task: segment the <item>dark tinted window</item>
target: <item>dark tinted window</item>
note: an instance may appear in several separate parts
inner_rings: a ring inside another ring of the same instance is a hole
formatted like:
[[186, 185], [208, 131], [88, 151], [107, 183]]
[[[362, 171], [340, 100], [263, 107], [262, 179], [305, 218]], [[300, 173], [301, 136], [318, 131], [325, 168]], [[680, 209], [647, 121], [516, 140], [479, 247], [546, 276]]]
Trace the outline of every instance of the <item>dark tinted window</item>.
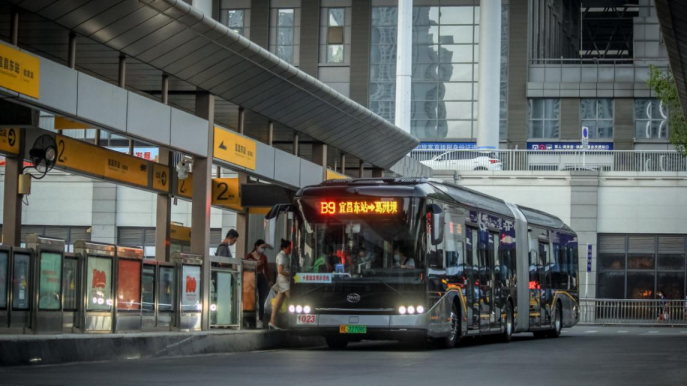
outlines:
[[661, 291], [669, 299], [684, 299], [684, 290], [685, 272], [659, 272], [657, 275], [657, 291]]
[[625, 254], [616, 254], [600, 253], [598, 257], [598, 270], [619, 270], [625, 268]]
[[626, 297], [632, 299], [653, 299], [655, 295], [654, 289], [655, 272], [627, 272], [627, 290]]
[[598, 274], [597, 291], [597, 298], [608, 299], [624, 299], [625, 273], [623, 272], [601, 272]]
[[633, 270], [653, 270], [655, 267], [655, 259], [654, 255], [650, 255], [630, 254], [628, 257], [628, 269]]
[[685, 256], [680, 254], [660, 254], [658, 257], [658, 270], [685, 270]]

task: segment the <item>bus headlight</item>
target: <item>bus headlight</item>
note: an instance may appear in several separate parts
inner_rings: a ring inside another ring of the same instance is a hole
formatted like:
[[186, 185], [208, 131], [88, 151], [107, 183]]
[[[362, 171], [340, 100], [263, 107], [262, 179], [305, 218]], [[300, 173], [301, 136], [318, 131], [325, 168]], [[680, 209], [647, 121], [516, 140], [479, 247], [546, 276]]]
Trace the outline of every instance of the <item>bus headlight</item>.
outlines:
[[296, 313], [301, 313], [302, 311], [303, 310], [301, 305], [297, 305], [296, 308]]
[[416, 309], [417, 313], [420, 314], [424, 313], [424, 311], [425, 311], [423, 306], [418, 306]]
[[307, 305], [303, 307], [303, 311], [305, 314], [309, 314], [311, 311], [311, 310], [310, 306]]
[[290, 313], [294, 313], [295, 311], [296, 310], [294, 305], [290, 305], [288, 309]]
[[404, 306], [400, 306], [398, 310], [400, 314], [406, 314], [406, 308]]
[[409, 306], [407, 309], [408, 313], [410, 314], [414, 314], [415, 312], [415, 308], [413, 306]]

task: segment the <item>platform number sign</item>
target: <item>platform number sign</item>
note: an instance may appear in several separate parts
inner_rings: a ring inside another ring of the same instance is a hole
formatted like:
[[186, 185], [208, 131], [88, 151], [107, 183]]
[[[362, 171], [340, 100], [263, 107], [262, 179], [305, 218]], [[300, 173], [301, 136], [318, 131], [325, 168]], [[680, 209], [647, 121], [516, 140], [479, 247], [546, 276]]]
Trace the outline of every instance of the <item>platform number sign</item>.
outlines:
[[587, 272], [591, 272], [592, 270], [592, 244], [587, 244]]
[[581, 140], [582, 146], [583, 148], [587, 148], [589, 143], [589, 128], [585, 126], [583, 126], [581, 132]]

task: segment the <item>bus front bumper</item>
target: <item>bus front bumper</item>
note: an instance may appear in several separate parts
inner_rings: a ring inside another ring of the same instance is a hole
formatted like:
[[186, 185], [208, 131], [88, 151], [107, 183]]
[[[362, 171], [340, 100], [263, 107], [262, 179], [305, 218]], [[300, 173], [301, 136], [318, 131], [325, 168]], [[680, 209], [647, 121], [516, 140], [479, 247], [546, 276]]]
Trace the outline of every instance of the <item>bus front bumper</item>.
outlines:
[[307, 319], [299, 319], [297, 314], [289, 314], [289, 327], [294, 334], [301, 335], [323, 335], [339, 333], [342, 326], [350, 325], [366, 327], [367, 334], [350, 334], [351, 338], [397, 339], [402, 337], [415, 336], [427, 336], [429, 327], [429, 315], [425, 313], [417, 315], [374, 315], [340, 314], [316, 314], [314, 323], [309, 320], [306, 324]]

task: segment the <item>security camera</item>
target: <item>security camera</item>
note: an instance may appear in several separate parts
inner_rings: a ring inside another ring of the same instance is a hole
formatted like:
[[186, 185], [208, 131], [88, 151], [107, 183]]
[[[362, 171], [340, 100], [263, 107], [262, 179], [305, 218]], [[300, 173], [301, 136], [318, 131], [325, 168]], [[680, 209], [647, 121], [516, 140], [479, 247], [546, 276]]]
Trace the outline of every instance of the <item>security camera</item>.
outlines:
[[178, 179], [181, 180], [187, 179], [190, 171], [190, 164], [187, 160], [182, 158], [177, 164], [176, 166], [176, 170], [178, 175]]

